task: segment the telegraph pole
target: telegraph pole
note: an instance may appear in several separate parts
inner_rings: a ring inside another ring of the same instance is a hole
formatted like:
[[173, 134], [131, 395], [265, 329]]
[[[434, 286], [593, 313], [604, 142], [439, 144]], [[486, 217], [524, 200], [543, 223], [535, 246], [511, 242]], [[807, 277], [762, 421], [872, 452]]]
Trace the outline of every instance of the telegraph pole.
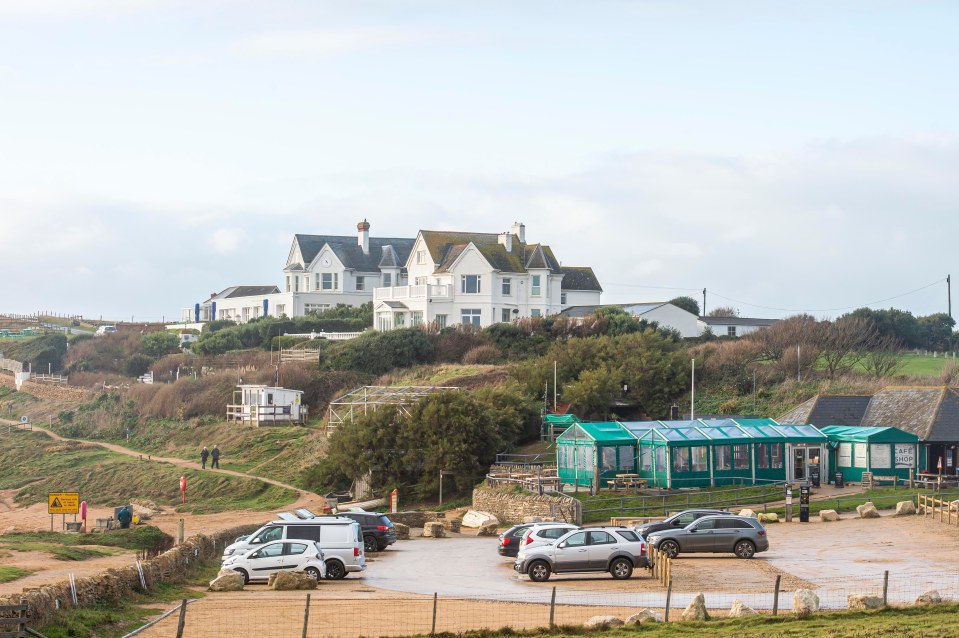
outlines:
[[952, 318], [951, 303], [951, 275], [947, 275], [946, 281], [947, 285], [947, 291], [948, 309], [948, 313], [951, 319]]
[[706, 308], [706, 294], [707, 290], [704, 286], [703, 293], [703, 301], [702, 316], [706, 316], [707, 315]]

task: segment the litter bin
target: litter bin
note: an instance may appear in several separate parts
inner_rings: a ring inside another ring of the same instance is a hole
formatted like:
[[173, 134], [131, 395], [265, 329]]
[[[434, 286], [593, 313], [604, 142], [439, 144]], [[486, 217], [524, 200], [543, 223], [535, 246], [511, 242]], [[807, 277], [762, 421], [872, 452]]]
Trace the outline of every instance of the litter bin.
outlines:
[[809, 466], [810, 474], [810, 480], [812, 487], [819, 488], [821, 483], [821, 475], [820, 466], [817, 464], [812, 464]]
[[802, 485], [800, 488], [800, 522], [809, 523], [809, 509], [810, 487], [809, 485]]

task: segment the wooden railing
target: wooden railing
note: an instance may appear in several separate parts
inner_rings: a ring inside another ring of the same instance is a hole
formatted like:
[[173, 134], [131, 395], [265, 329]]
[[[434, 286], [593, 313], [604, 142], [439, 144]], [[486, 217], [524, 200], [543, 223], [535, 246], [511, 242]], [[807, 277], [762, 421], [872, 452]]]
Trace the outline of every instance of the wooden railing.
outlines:
[[938, 514], [938, 521], [959, 527], [959, 510], [955, 514], [955, 522], [953, 522], [954, 514], [953, 506], [951, 501], [941, 498], [919, 494], [917, 497], [917, 506], [923, 517], [930, 517], [935, 521]]

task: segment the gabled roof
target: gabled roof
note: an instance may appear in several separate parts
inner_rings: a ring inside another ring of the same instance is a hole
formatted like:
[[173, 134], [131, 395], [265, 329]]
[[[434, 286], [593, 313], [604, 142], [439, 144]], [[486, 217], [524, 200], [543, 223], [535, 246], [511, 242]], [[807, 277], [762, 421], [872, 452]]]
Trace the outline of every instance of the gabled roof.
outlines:
[[831, 425], [841, 425], [858, 426], [862, 424], [863, 417], [872, 397], [871, 395], [817, 395], [779, 418], [780, 423], [809, 423], [818, 427], [823, 427]]
[[334, 253], [347, 269], [352, 269], [362, 272], [379, 272], [384, 247], [391, 247], [396, 254], [397, 263], [401, 265], [405, 264], [415, 240], [403, 238], [369, 238], [369, 254], [364, 254], [355, 236], [312, 235], [296, 234], [294, 241], [298, 243], [303, 260], [302, 266], [308, 266], [315, 258], [325, 245], [329, 245]]
[[564, 275], [562, 282], [561, 289], [565, 291], [597, 291], [602, 292], [602, 288], [591, 267], [580, 267], [562, 266], [559, 271]]
[[500, 235], [495, 233], [477, 233], [423, 230], [419, 233], [423, 238], [433, 264], [437, 265], [436, 272], [448, 272], [452, 265], [469, 245], [473, 244], [493, 268], [502, 272], [523, 273], [529, 268], [546, 268], [557, 274], [561, 273], [557, 260], [548, 246], [521, 243], [516, 235], [512, 236], [510, 252], [499, 241]]
[[404, 261], [400, 259], [395, 249], [392, 245], [387, 245], [382, 247], [382, 256], [378, 265], [379, 269], [388, 268], [399, 268], [403, 266]]
[[743, 317], [724, 317], [700, 316], [699, 320], [710, 326], [727, 326], [731, 325], [744, 326], [766, 327], [770, 326], [779, 321], [778, 319], [751, 318]]
[[[658, 308], [669, 305], [668, 302], [653, 302], [649, 303], [602, 304], [598, 305], [591, 305], [571, 306], [563, 310], [562, 313], [572, 317], [584, 317], [595, 313], [596, 309], [607, 307], [618, 307], [624, 309], [631, 315], [635, 317], [640, 317]], [[564, 276], [563, 289], [566, 290], [565, 280]]]

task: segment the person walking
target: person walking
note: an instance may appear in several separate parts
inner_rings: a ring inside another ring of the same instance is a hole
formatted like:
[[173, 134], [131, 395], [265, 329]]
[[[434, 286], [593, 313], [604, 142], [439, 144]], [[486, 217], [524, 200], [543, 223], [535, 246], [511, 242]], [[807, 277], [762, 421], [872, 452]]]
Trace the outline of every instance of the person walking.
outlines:
[[129, 529], [132, 519], [132, 513], [129, 507], [124, 507], [117, 513], [117, 519], [119, 523], [121, 529]]
[[209, 456], [209, 452], [208, 447], [204, 446], [201, 451], [200, 455], [201, 461], [201, 469], [205, 469], [206, 463]]
[[215, 444], [211, 452], [211, 469], [219, 469], [219, 465], [220, 451]]

